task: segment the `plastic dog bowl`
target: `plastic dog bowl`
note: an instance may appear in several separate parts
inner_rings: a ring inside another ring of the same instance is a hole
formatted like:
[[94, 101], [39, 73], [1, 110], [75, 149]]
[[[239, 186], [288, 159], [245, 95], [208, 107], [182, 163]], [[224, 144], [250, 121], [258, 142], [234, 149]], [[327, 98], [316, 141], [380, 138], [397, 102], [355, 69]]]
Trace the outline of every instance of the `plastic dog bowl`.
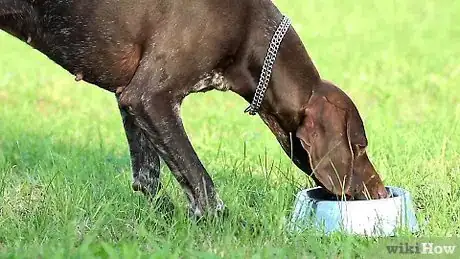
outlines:
[[315, 228], [328, 234], [338, 231], [347, 233], [373, 237], [384, 236], [394, 236], [400, 230], [405, 230], [415, 233], [419, 229], [414, 210], [410, 194], [402, 188], [386, 186], [387, 190], [390, 194], [390, 198], [374, 200], [364, 200], [342, 201], [331, 195], [324, 189], [320, 187], [313, 188], [300, 191], [297, 196], [294, 211], [290, 223], [291, 230], [296, 231], [301, 231], [308, 228]]

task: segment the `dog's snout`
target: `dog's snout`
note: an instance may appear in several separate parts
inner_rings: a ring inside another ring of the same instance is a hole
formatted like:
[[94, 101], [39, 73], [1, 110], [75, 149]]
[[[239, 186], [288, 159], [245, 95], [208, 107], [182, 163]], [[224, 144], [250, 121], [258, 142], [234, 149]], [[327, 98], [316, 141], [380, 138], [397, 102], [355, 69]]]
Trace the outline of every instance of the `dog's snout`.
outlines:
[[380, 187], [377, 191], [377, 195], [376, 195], [378, 199], [384, 199], [389, 197], [388, 193], [385, 187], [381, 188]]
[[387, 190], [380, 178], [380, 177], [376, 175], [371, 181], [363, 186], [363, 193], [365, 197], [365, 199], [384, 199], [389, 197]]

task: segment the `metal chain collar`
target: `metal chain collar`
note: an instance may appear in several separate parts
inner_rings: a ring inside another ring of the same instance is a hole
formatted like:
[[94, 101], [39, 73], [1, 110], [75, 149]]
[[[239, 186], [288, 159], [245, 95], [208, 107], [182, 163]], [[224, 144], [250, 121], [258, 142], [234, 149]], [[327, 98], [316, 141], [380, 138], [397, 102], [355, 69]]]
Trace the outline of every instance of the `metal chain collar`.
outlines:
[[268, 87], [276, 58], [280, 45], [291, 24], [291, 22], [289, 18], [284, 15], [282, 21], [275, 32], [271, 40], [269, 48], [266, 55], [259, 80], [254, 97], [250, 106], [243, 112], [247, 112], [251, 115], [255, 115], [259, 110]]

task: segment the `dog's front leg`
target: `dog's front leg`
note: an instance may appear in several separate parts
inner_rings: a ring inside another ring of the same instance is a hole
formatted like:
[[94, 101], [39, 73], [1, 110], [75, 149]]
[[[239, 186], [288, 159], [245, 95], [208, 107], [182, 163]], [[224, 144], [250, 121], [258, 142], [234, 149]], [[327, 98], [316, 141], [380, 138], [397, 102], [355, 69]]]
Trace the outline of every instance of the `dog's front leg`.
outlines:
[[160, 159], [154, 147], [141, 128], [136, 125], [134, 116], [124, 109], [120, 107], [120, 111], [129, 147], [133, 177], [133, 181], [132, 188], [136, 191], [140, 191], [149, 198], [153, 198], [158, 192], [161, 187], [160, 176]]
[[161, 157], [165, 162], [186, 193], [190, 203], [190, 213], [201, 218], [207, 212], [221, 212], [224, 207], [215, 190], [213, 182], [199, 159], [188, 138], [179, 115], [179, 108], [184, 95], [185, 87], [180, 87], [188, 81], [190, 77], [184, 75], [184, 69], [178, 77], [171, 70], [166, 77], [163, 69], [154, 69], [149, 66], [159, 65], [152, 62], [144, 62], [145, 66], [140, 66], [130, 84], [124, 88], [119, 98], [120, 108], [127, 111], [135, 120], [135, 124], [141, 128]]

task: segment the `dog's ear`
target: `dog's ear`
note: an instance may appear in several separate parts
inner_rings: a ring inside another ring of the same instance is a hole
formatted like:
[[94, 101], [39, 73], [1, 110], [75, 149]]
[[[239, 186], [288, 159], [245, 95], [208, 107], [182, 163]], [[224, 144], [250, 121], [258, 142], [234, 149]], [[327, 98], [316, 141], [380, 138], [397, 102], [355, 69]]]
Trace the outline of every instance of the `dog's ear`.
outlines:
[[353, 152], [350, 143], [347, 119], [347, 112], [331, 103], [325, 97], [313, 96], [304, 110], [304, 118], [297, 130], [296, 135], [302, 143], [303, 148], [307, 151], [314, 175], [321, 184], [331, 192], [337, 195], [349, 194], [350, 185], [352, 180], [353, 168]]
[[349, 113], [348, 116], [348, 134], [350, 141], [352, 150], [355, 156], [361, 155], [365, 150], [368, 144], [368, 142], [365, 131], [363, 122], [357, 110], [356, 109], [354, 113]]

